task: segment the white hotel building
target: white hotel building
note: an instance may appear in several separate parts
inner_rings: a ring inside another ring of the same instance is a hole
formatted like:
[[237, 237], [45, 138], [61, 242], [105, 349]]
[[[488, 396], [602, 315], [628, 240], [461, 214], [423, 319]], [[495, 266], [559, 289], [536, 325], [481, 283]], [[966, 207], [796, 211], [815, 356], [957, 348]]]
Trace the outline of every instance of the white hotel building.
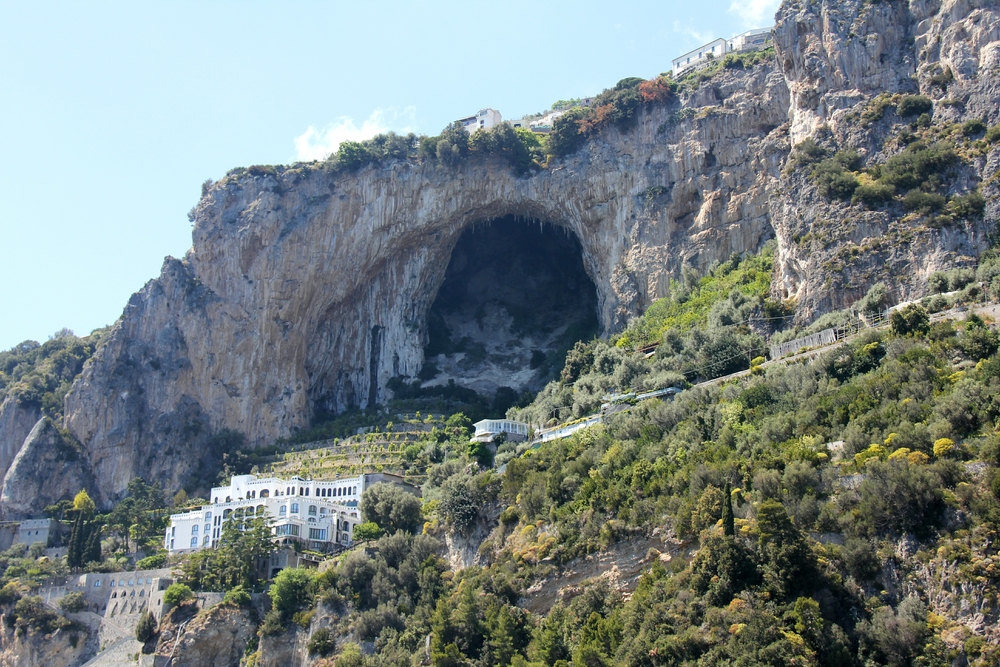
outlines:
[[225, 522], [232, 520], [240, 522], [251, 518], [268, 517], [275, 540], [282, 544], [297, 542], [307, 548], [327, 552], [337, 545], [350, 545], [353, 528], [361, 522], [359, 504], [362, 494], [367, 487], [380, 482], [403, 483], [401, 477], [385, 473], [376, 473], [332, 480], [307, 480], [296, 477], [286, 480], [272, 477], [260, 478], [253, 475], [234, 475], [229, 486], [212, 488], [211, 504], [186, 513], [171, 515], [164, 542], [169, 553], [179, 553], [217, 546]]

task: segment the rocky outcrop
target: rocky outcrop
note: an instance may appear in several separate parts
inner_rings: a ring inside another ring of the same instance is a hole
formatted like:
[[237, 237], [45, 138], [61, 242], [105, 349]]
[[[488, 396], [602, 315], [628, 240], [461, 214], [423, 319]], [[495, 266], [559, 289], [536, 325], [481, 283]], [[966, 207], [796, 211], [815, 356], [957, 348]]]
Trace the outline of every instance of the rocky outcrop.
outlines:
[[314, 409], [339, 410], [387, 399], [390, 377], [414, 377], [422, 365], [426, 314], [443, 279], [451, 252], [463, 230], [478, 222], [513, 214], [561, 225], [580, 239], [585, 268], [596, 286], [602, 329], [614, 331], [666, 290], [669, 278], [686, 262], [704, 267], [735, 252], [755, 249], [773, 233], [768, 222], [768, 187], [774, 183], [787, 148], [782, 128], [789, 104], [783, 78], [769, 66], [743, 73], [725, 74], [689, 102], [703, 110], [694, 118], [678, 121], [676, 105], [652, 109], [626, 134], [612, 129], [552, 169], [519, 179], [502, 163], [471, 160], [456, 171], [418, 162], [396, 162], [338, 176], [315, 164], [234, 173], [214, 186], [198, 206], [193, 248], [183, 261], [168, 259], [161, 276], [132, 298], [122, 318], [66, 399], [66, 424], [86, 448], [105, 503], [121, 492], [132, 475], [161, 480], [169, 487], [198, 465], [208, 432], [233, 428], [260, 444], [307, 423]]
[[23, 404], [15, 397], [8, 396], [0, 405], [0, 477], [6, 473], [29, 433], [42, 416], [41, 410], [37, 406]]
[[76, 628], [59, 629], [49, 633], [44, 633], [32, 628], [12, 627], [8, 625], [6, 615], [0, 615], [0, 667], [74, 667], [83, 663], [87, 655], [93, 651], [93, 647], [88, 645], [86, 633]]
[[[775, 296], [797, 300], [801, 319], [853, 302], [874, 280], [886, 279], [901, 299], [920, 294], [931, 270], [972, 261], [985, 246], [997, 203], [990, 203], [985, 219], [939, 228], [911, 224], [892, 211], [870, 211], [822, 198], [802, 174], [785, 169], [792, 145], [813, 132], [833, 146], [854, 146], [866, 161], [878, 161], [894, 149], [885, 140], [903, 124], [891, 111], [868, 128], [858, 123], [855, 115], [879, 92], [925, 92], [938, 99], [941, 118], [998, 120], [996, 67], [1000, 64], [995, 3], [966, 0], [894, 2], [826, 1], [785, 3], [775, 28], [776, 61], [744, 70], [721, 70], [673, 103], [645, 108], [626, 133], [610, 127], [593, 136], [579, 151], [534, 174], [518, 177], [503, 163], [470, 159], [454, 169], [416, 160], [371, 165], [352, 173], [336, 173], [320, 163], [235, 170], [209, 189], [197, 206], [192, 248], [183, 260], [167, 259], [161, 275], [138, 292], [65, 400], [65, 424], [81, 444], [103, 505], [114, 501], [134, 475], [161, 482], [170, 490], [211, 463], [210, 435], [222, 429], [237, 429], [258, 445], [305, 425], [315, 412], [367, 406], [390, 398], [390, 378], [414, 379], [424, 361], [428, 313], [459, 237], [477, 223], [514, 215], [560, 226], [578, 238], [585, 269], [596, 287], [600, 325], [605, 334], [619, 329], [666, 291], [685, 263], [702, 270], [731, 254], [755, 251], [770, 237], [779, 241]], [[958, 183], [966, 189], [998, 166], [997, 150], [966, 165]], [[942, 84], [945, 67], [954, 79]], [[4, 499], [21, 492], [4, 488]]]
[[[874, 97], [883, 93], [924, 94], [935, 100], [934, 121], [940, 124], [978, 118], [995, 125], [1000, 119], [1000, 9], [995, 2], [914, 0], [909, 3], [848, 0], [841, 2], [784, 3], [774, 33], [778, 60], [787, 80], [791, 99], [789, 137], [792, 146], [812, 134], [833, 148], [855, 148], [866, 165], [878, 164], [901, 149], [895, 138], [916, 120], [899, 118], [893, 108], [864, 122], [861, 117]], [[800, 319], [850, 305], [879, 279], [892, 288], [894, 301], [901, 302], [924, 296], [928, 275], [939, 269], [971, 264], [987, 246], [1000, 214], [996, 181], [988, 178], [1000, 165], [1000, 151], [994, 148], [983, 157], [970, 157], [954, 176], [955, 192], [965, 192], [979, 185], [989, 204], [985, 216], [944, 226], [932, 225], [896, 210], [873, 210], [821, 197], [802, 171], [785, 170], [770, 202], [771, 221], [778, 241], [778, 267], [774, 295], [798, 301]]]
[[89, 473], [89, 464], [78, 444], [59, 430], [51, 420], [44, 418], [37, 422], [27, 437], [4, 478], [3, 492], [0, 496], [0, 506], [6, 519], [29, 518], [41, 508], [65, 498], [72, 498], [79, 490], [96, 488]]
[[256, 626], [251, 617], [251, 612], [226, 604], [220, 604], [199, 613], [192, 618], [181, 620], [187, 614], [168, 615], [163, 622], [159, 640], [156, 647], [154, 665], [169, 664], [175, 667], [237, 667], [244, 655], [248, 644], [256, 631]]

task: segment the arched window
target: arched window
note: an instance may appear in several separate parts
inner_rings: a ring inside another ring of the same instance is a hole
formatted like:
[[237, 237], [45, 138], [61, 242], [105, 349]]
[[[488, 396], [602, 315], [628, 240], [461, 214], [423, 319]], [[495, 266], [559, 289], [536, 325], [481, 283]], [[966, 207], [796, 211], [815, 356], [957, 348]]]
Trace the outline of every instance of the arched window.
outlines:
[[265, 505], [258, 505], [256, 508], [256, 513], [259, 517], [259, 515], [263, 515], [265, 513], [266, 509]]
[[117, 591], [116, 591], [111, 594], [111, 598], [116, 599], [117, 597]]
[[203, 541], [203, 546], [207, 546], [209, 545], [210, 535], [206, 533], [204, 536]]
[[316, 516], [317, 514], [317, 507], [314, 505], [310, 505], [308, 508], [308, 515], [311, 516]]
[[287, 513], [287, 506], [282, 504], [279, 508], [279, 516], [285, 516]]
[[270, 493], [269, 490], [265, 489], [260, 492], [260, 498], [266, 498], [270, 497]]
[[295, 514], [299, 513], [299, 504], [297, 503], [292, 503], [291, 506], [291, 514]]
[[219, 502], [219, 501], [218, 497], [215, 497], [214, 500], [214, 504], [218, 504]]
[[233, 512], [232, 510], [228, 509], [224, 511], [223, 516], [224, 519], [228, 519]]
[[231, 497], [229, 496], [227, 496], [225, 500], [226, 504], [227, 503], [231, 502]]
[[212, 518], [212, 513], [210, 512], [206, 512], [205, 516], [205, 520], [206, 522], [211, 520]]
[[199, 526], [197, 525], [193, 525], [191, 531], [191, 535], [194, 536], [198, 535], [199, 531]]
[[193, 548], [198, 546], [198, 538], [196, 537], [192, 537], [191, 540], [190, 546]]
[[139, 597], [144, 597], [144, 590], [140, 590], [139, 593]]

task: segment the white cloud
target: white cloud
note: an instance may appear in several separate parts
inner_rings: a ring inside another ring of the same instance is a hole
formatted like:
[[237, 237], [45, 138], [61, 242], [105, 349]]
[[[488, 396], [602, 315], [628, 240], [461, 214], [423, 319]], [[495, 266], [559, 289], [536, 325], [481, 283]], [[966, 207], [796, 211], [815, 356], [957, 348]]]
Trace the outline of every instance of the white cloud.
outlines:
[[683, 25], [678, 21], [673, 21], [673, 31], [692, 39], [698, 43], [706, 43], [717, 37], [710, 33], [697, 31], [689, 25]]
[[780, 0], [733, 0], [727, 12], [738, 15], [746, 28], [758, 28], [770, 26], [774, 21], [774, 16], [780, 4]]
[[345, 116], [318, 130], [312, 125], [305, 132], [294, 139], [297, 157], [301, 161], [324, 159], [336, 150], [343, 141], [360, 141], [391, 130], [400, 133], [412, 132], [415, 124], [415, 107], [377, 109], [358, 126], [353, 118]]

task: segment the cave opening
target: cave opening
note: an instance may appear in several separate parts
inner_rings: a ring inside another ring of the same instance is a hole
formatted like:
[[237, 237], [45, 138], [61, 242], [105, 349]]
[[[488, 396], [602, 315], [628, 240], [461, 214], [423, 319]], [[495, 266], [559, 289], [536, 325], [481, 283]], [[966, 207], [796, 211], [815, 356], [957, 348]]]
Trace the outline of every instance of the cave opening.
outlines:
[[508, 216], [468, 227], [462, 234], [454, 248], [441, 286], [427, 316], [428, 337], [420, 376], [421, 386], [428, 388], [453, 382], [488, 397], [510, 394], [509, 404], [518, 393], [537, 391], [561, 372], [567, 352], [576, 341], [590, 339], [599, 332], [597, 289], [584, 267], [581, 243], [570, 230], [530, 219]]

